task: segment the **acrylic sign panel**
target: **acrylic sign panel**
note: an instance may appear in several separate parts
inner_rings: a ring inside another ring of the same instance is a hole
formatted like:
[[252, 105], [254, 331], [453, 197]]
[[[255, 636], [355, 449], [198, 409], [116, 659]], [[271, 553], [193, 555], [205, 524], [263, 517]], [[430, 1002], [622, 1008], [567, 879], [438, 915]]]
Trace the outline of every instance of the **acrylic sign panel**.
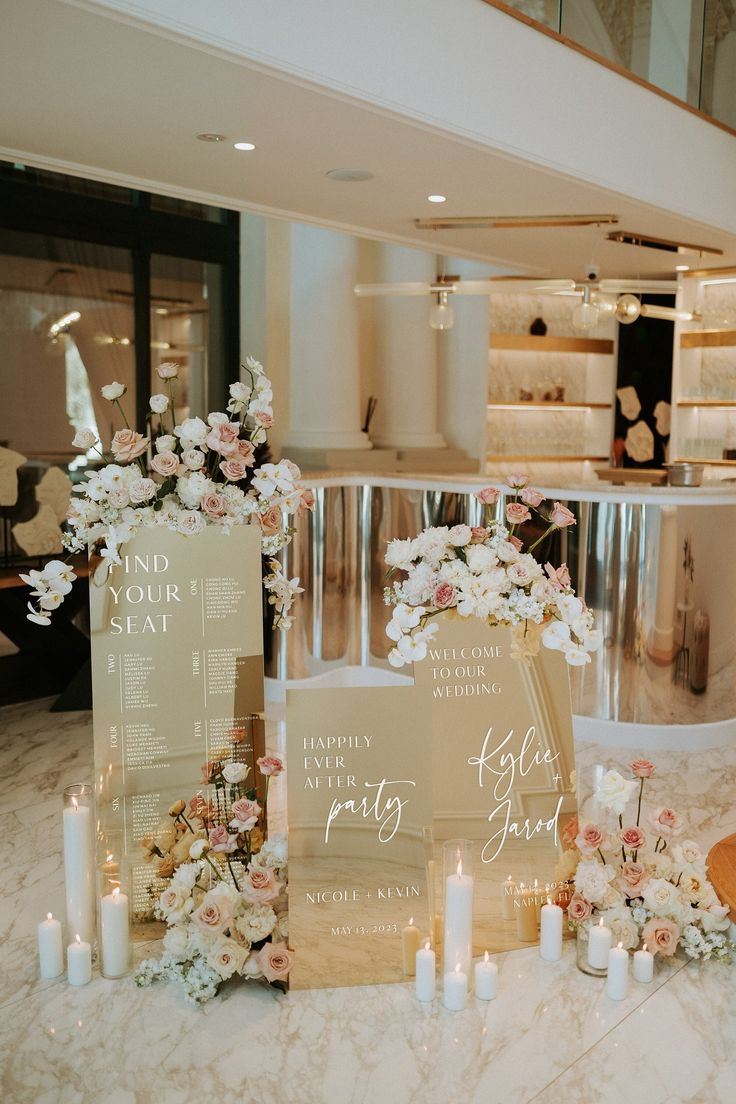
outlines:
[[262, 602], [260, 535], [256, 527], [240, 526], [227, 535], [212, 527], [191, 538], [165, 529], [143, 530], [121, 548], [122, 565], [99, 565], [91, 577], [90, 598], [97, 820], [100, 850], [120, 851], [133, 862], [134, 914], [139, 917], [151, 908], [153, 867], [142, 863], [141, 839], [168, 820], [166, 811], [174, 801], [204, 792], [201, 766], [233, 746], [227, 732], [236, 726], [247, 728], [248, 741], [238, 744], [238, 756], [249, 765], [255, 778], [255, 756], [262, 753], [263, 721], [257, 715], [263, 711]]
[[562, 846], [562, 832], [577, 810], [571, 779], [574, 757], [568, 670], [562, 654], [543, 648], [529, 663], [511, 657], [512, 633], [508, 628], [490, 628], [477, 619], [445, 615], [434, 620], [439, 627], [426, 659], [414, 665], [415, 690], [431, 708], [433, 740], [434, 831], [437, 848], [442, 840], [458, 837], [474, 840], [475, 870], [474, 934], [476, 951], [495, 950], [521, 945], [519, 911], [527, 898], [517, 895], [515, 914], [504, 920], [503, 885], [509, 875], [516, 886], [553, 885]]
[[289, 909], [290, 945], [296, 953], [289, 983], [293, 989], [403, 981], [401, 932], [412, 917], [423, 936], [430, 928], [426, 872], [431, 850], [424, 843], [432, 819], [429, 741], [429, 706], [419, 702], [412, 686], [288, 691], [287, 696], [287, 773], [289, 818]]

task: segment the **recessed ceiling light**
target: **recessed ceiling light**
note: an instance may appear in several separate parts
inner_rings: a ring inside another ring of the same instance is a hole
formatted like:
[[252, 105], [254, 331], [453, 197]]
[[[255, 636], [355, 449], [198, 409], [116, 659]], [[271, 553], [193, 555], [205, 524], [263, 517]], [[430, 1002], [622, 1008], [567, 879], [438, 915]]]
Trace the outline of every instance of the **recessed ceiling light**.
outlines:
[[226, 140], [226, 136], [222, 134], [211, 132], [204, 132], [196, 134], [196, 138], [201, 141], [211, 143], [218, 143]]
[[690, 271], [690, 265], [680, 264], [675, 266], [675, 271], [681, 272]]
[[240, 141], [233, 144], [236, 150], [247, 151], [251, 151], [257, 149], [254, 143], [244, 141]]
[[373, 173], [367, 170], [351, 169], [342, 169], [338, 168], [327, 171], [326, 175], [328, 179], [335, 181], [346, 182], [363, 182], [373, 178]]
[[431, 194], [427, 196], [427, 201], [434, 203], [444, 203], [447, 197], [441, 194]]

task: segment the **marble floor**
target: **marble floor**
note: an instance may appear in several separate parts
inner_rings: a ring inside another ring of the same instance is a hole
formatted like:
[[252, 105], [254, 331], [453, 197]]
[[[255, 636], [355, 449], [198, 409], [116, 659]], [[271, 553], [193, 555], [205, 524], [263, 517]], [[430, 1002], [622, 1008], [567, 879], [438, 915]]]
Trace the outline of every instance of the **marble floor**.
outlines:
[[[173, 986], [138, 990], [130, 978], [115, 983], [96, 977], [88, 987], [72, 990], [64, 979], [42, 982], [37, 976], [35, 926], [47, 909], [63, 914], [60, 820], [62, 787], [92, 775], [91, 714], [49, 714], [47, 701], [0, 709], [0, 825], [3, 841], [3, 895], [0, 899], [0, 1099], [3, 1104], [191, 1104], [232, 1101], [242, 1104], [441, 1104], [612, 1104], [631, 1099], [658, 1104], [731, 1104], [736, 1097], [736, 970], [709, 964], [699, 966], [681, 961], [659, 968], [650, 987], [633, 983], [624, 1002], [609, 1001], [603, 983], [576, 970], [573, 944], [567, 944], [561, 964], [544, 964], [534, 948], [497, 955], [500, 974], [499, 997], [489, 1004], [470, 1000], [467, 1010], [456, 1014], [415, 1002], [412, 984], [303, 992], [281, 996], [259, 987], [224, 986], [220, 997], [200, 1011], [188, 1007]], [[690, 821], [691, 832], [705, 847], [736, 828], [736, 746], [696, 752], [657, 750], [658, 786]], [[631, 751], [585, 744], [577, 749], [582, 782], [598, 762], [619, 766], [629, 761]], [[275, 715], [270, 730], [274, 750], [279, 750], [284, 728]], [[151, 954], [156, 946], [136, 946], [138, 958]]]

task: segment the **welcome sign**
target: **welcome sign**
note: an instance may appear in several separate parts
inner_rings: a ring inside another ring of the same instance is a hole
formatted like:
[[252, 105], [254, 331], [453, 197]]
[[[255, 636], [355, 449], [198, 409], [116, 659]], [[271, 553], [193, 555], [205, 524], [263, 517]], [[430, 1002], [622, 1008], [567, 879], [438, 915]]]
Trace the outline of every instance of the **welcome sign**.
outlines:
[[477, 953], [506, 949], [537, 938], [521, 909], [537, 909], [546, 897], [545, 886], [553, 894], [564, 829], [577, 810], [573, 782], [574, 752], [567, 666], [561, 654], [544, 648], [528, 662], [512, 657], [513, 636], [510, 628], [490, 628], [477, 618], [462, 618], [448, 614], [434, 620], [440, 629], [429, 646], [427, 659], [414, 664], [415, 694], [431, 713], [433, 780], [434, 832], [436, 841], [459, 837], [475, 841], [475, 936]]
[[203, 792], [202, 765], [233, 751], [230, 729], [246, 729], [247, 740], [237, 744], [237, 758], [246, 761], [256, 782], [255, 758], [263, 753], [263, 679], [260, 533], [256, 527], [239, 526], [227, 536], [213, 526], [190, 538], [165, 529], [144, 529], [121, 548], [121, 565], [102, 564], [91, 574], [90, 601], [97, 818], [100, 848], [129, 858], [133, 865], [133, 912], [140, 917], [148, 912], [151, 904], [151, 867], [142, 862], [141, 839], [158, 828], [173, 801]]
[[295, 957], [289, 985], [294, 988], [368, 984], [404, 980], [401, 931], [412, 919], [424, 937], [431, 930], [426, 868], [432, 852], [424, 846], [432, 821], [431, 761], [427, 740], [430, 723], [430, 707], [419, 702], [413, 687], [378, 687], [289, 691], [287, 695], [289, 842], [289, 931]]

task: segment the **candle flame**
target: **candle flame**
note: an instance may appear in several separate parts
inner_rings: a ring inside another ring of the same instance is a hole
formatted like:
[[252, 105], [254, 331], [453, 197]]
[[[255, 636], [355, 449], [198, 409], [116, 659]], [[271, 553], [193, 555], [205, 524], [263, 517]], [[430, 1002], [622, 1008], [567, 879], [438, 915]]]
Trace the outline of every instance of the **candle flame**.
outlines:
[[77, 944], [80, 944], [81, 942], [81, 936], [78, 934], [76, 934], [75, 939]]
[[487, 950], [484, 953], [484, 962], [486, 962], [486, 964], [489, 960], [489, 954]]
[[413, 916], [411, 916], [409, 921], [409, 925], [412, 926], [414, 925], [414, 920]]
[[117, 901], [118, 898], [120, 893], [120, 889], [119, 887], [115, 887], [112, 891], [112, 895], [113, 899]]
[[71, 802], [72, 800], [72, 806], [76, 812], [78, 809], [78, 803], [76, 798], [72, 796]]
[[507, 881], [512, 881], [512, 876], [510, 873], [507, 877]]
[[602, 915], [599, 921], [599, 925], [598, 926], [602, 928], [603, 924], [603, 918]]
[[642, 948], [645, 952], [647, 949], [647, 943], [644, 943]]
[[621, 950], [622, 948], [622, 943], [623, 942], [619, 941], [617, 949]]
[[460, 973], [460, 963], [458, 962], [455, 967], [455, 973], [458, 974]]
[[53, 913], [49, 912], [47, 914], [47, 920], [49, 921], [53, 919], [52, 914]]
[[457, 868], [457, 876], [460, 877], [462, 876], [462, 863], [461, 859], [458, 859]]
[[424, 946], [425, 951], [429, 951], [430, 949], [430, 942], [428, 939], [425, 943], [425, 948]]
[[113, 855], [114, 854], [111, 853], [107, 854], [106, 859], [107, 862], [111, 862], [113, 859]]
[[534, 883], [534, 888], [537, 889], [538, 887], [538, 879], [535, 878]]
[[552, 904], [552, 901], [550, 896], [547, 896], [547, 904], [550, 905]]

